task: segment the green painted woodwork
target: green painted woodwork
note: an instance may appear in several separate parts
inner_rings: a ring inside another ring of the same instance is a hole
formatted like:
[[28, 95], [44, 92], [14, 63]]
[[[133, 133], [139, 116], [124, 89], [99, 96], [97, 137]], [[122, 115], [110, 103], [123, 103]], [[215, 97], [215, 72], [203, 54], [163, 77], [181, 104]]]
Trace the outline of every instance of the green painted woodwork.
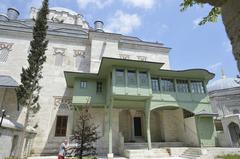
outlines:
[[[75, 79], [73, 91], [73, 98], [72, 103], [75, 104], [83, 104], [87, 102], [87, 101], [94, 105], [99, 105], [104, 106], [106, 102], [106, 91], [107, 87], [106, 86], [106, 82], [105, 80], [101, 80], [85, 79]], [[96, 88], [97, 90], [97, 81], [102, 81], [103, 85], [103, 88], [102, 93], [97, 93]], [[86, 81], [87, 83], [87, 87], [85, 88], [80, 88], [80, 82], [82, 81]]]
[[199, 143], [201, 143], [201, 146], [215, 146], [216, 140], [215, 142], [216, 132], [215, 127], [213, 121], [213, 117], [199, 116], [197, 116], [195, 117], [196, 121], [197, 131], [198, 133]]
[[147, 135], [148, 149], [150, 150], [152, 148], [151, 143], [151, 139], [150, 124], [150, 111], [151, 113], [150, 108], [150, 100], [147, 100], [145, 103], [145, 116], [146, 120], [145, 118], [146, 123]]
[[112, 150], [112, 110], [113, 104], [113, 100], [112, 98], [108, 109], [109, 123], [108, 138], [108, 145], [109, 151], [108, 151], [111, 155], [113, 151]]
[[[151, 111], [155, 109], [174, 109], [181, 108], [189, 111], [195, 114], [197, 114], [202, 111], [211, 113], [212, 112], [207, 94], [203, 93], [192, 93], [191, 88], [188, 93], [174, 92], [164, 92], [161, 88], [158, 92], [153, 92], [151, 86], [151, 78], [153, 77], [159, 79], [172, 79], [174, 82], [174, 89], [176, 90], [176, 79], [186, 80], [190, 88], [191, 85], [190, 81], [192, 80], [203, 81], [205, 90], [207, 82], [215, 76], [206, 70], [198, 69], [180, 71], [164, 70], [160, 69], [163, 64], [161, 63], [121, 59], [116, 59], [103, 57], [100, 66], [99, 72], [95, 74], [93, 73], [64, 72], [67, 85], [69, 88], [73, 88], [73, 96], [72, 103], [75, 105], [82, 105], [89, 101], [93, 107], [104, 107], [104, 109], [108, 109], [108, 139], [109, 153], [112, 153], [112, 108], [127, 109], [133, 109], [137, 110], [140, 109], [145, 111], [146, 133], [147, 134], [148, 148], [151, 149], [150, 115]], [[203, 146], [211, 146], [215, 145], [215, 130], [212, 117], [207, 117], [195, 116], [199, 140]], [[97, 81], [101, 81], [103, 84], [103, 93], [96, 93], [97, 86]], [[136, 74], [136, 77], [128, 78], [128, 70], [134, 70]], [[87, 81], [87, 88], [80, 88], [80, 81]], [[119, 77], [116, 73], [117, 69], [123, 69], [123, 76]], [[143, 72], [147, 74], [139, 76]]]
[[[166, 92], [160, 91], [156, 92], [152, 92], [151, 85], [151, 77], [162, 79], [161, 78], [173, 79], [174, 83], [176, 83], [176, 79], [180, 78], [181, 74], [185, 74], [189, 76], [185, 77], [189, 83], [192, 79], [189, 73], [190, 71], [185, 71], [181, 72], [173, 71], [160, 70], [158, 71], [166, 73], [162, 75], [152, 75], [150, 69], [135, 69], [137, 83], [133, 85], [128, 81], [128, 70], [134, 70], [133, 67], [128, 68], [126, 67], [113, 65], [111, 69], [107, 68], [110, 72], [106, 77], [102, 77], [103, 85], [103, 93], [96, 93], [96, 85], [97, 81], [101, 80], [100, 76], [96, 74], [84, 74], [80, 73], [78, 74], [70, 72], [65, 73], [66, 79], [69, 86], [74, 86], [73, 99], [73, 104], [81, 104], [86, 103], [89, 98], [91, 104], [95, 106], [100, 106], [109, 105], [110, 98], [114, 97], [114, 100], [117, 100], [116, 105], [113, 105], [113, 107], [120, 108], [130, 108], [141, 109], [144, 107], [142, 103], [146, 100], [151, 98], [150, 110], [162, 107], [180, 107], [194, 113], [197, 113], [203, 110], [203, 109], [211, 111], [209, 108], [209, 100], [208, 96], [204, 93], [192, 93], [191, 91], [187, 93], [175, 92]], [[148, 85], [142, 85], [139, 76], [140, 72], [146, 72], [147, 78]], [[122, 76], [120, 80], [122, 82], [116, 82], [118, 77], [116, 74], [116, 69], [118, 72], [118, 68], [122, 70]], [[87, 81], [87, 88], [81, 89], [79, 85], [81, 80]], [[193, 70], [194, 80], [196, 80], [197, 72], [203, 74], [207, 73], [202, 70]], [[207, 79], [204, 77], [200, 77], [199, 75], [198, 80]], [[106, 65], [108, 64], [102, 64], [102, 67]], [[74, 81], [74, 84], [71, 83]], [[203, 82], [206, 83], [206, 81]]]

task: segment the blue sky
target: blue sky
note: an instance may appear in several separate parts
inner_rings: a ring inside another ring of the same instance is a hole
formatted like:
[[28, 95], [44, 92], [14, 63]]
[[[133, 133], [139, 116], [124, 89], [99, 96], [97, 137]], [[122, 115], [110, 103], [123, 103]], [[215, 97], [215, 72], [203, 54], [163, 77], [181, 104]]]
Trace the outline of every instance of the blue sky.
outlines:
[[[220, 17], [217, 23], [210, 23], [203, 26], [198, 26], [197, 24], [202, 17], [206, 16], [210, 9], [209, 6], [191, 8], [184, 12], [180, 12], [180, 6], [181, 0], [50, 0], [50, 7], [64, 7], [75, 11], [83, 15], [92, 27], [95, 20], [101, 20], [105, 22], [105, 30], [138, 37], [145, 41], [160, 42], [164, 43], [168, 47], [172, 48], [170, 56], [171, 69], [180, 70], [194, 68], [204, 68], [216, 74], [215, 80], [221, 78], [221, 68], [223, 68], [227, 77], [235, 77], [238, 72], [235, 61], [231, 52], [231, 47]], [[1, 0], [0, 5], [0, 12], [6, 12], [8, 7], [14, 7], [18, 9], [21, 14], [20, 18], [27, 18], [31, 6], [39, 7], [41, 3], [41, 0]]]

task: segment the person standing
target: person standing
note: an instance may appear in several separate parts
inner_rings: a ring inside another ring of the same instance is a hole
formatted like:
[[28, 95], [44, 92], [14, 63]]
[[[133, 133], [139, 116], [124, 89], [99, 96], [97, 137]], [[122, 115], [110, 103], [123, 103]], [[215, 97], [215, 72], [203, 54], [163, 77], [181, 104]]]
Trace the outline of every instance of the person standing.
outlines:
[[66, 159], [64, 157], [66, 152], [68, 140], [64, 140], [63, 144], [62, 142], [59, 148], [58, 157], [58, 159]]

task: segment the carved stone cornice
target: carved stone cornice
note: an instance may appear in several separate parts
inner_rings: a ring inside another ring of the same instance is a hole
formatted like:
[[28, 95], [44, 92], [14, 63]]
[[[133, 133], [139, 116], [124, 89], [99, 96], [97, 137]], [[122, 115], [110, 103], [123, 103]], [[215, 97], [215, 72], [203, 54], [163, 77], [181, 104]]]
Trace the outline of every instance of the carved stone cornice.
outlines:
[[1, 42], [0, 43], [0, 50], [4, 49], [8, 49], [10, 52], [13, 45], [13, 43]]

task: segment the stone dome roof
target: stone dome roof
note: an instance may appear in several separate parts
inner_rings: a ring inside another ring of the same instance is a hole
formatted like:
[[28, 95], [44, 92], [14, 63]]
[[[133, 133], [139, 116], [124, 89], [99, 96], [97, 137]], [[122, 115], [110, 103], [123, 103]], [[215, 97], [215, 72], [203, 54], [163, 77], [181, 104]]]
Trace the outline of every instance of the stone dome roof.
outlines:
[[72, 10], [62, 7], [52, 7], [48, 9], [51, 10], [55, 10], [59, 12], [67, 12], [72, 15], [76, 15], [80, 14]]
[[240, 82], [240, 79], [234, 78], [228, 78], [224, 77], [220, 79], [213, 82], [207, 86], [208, 93], [209, 92], [215, 91], [217, 90], [228, 89], [238, 87], [240, 87], [240, 84], [237, 82]]

